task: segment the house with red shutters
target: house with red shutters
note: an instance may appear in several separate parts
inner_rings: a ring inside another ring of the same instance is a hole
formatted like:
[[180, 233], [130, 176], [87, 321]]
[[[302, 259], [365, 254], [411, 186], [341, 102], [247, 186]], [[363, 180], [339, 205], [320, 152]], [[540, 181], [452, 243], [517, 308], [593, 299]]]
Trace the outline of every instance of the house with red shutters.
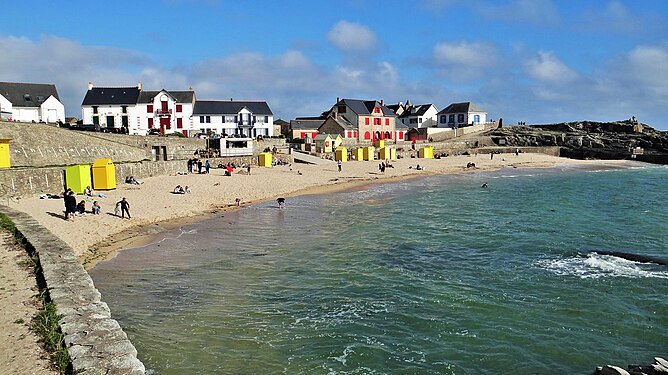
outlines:
[[147, 91], [143, 90], [141, 81], [137, 86], [117, 87], [95, 86], [89, 82], [88, 90], [82, 103], [82, 119], [84, 124], [92, 124], [104, 130], [139, 135], [147, 135], [150, 130], [156, 130], [163, 134], [177, 132], [190, 136], [198, 130], [193, 127], [192, 117], [195, 100], [195, 94], [193, 90], [177, 91], [169, 90]]
[[350, 124], [353, 129], [344, 131], [343, 137], [347, 139], [354, 138], [360, 141], [372, 141], [384, 139], [391, 140], [404, 140], [404, 129], [397, 131], [396, 124], [397, 115], [385, 105], [383, 101], [370, 100], [342, 99], [337, 98], [337, 102], [332, 107], [326, 116], [331, 117], [345, 124]]

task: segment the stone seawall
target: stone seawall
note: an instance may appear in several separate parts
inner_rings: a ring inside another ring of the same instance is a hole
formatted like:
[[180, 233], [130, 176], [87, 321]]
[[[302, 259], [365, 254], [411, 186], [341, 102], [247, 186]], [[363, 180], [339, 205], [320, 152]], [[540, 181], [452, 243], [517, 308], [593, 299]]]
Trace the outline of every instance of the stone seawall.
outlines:
[[71, 248], [26, 214], [14, 210], [5, 206], [0, 206], [0, 211], [13, 221], [19, 235], [25, 238], [28, 247], [32, 248], [39, 259], [50, 300], [56, 305], [57, 313], [63, 316], [59, 322], [71, 360], [73, 373], [88, 375], [116, 374], [121, 375], [138, 375], [145, 374], [145, 366], [137, 357], [137, 351], [116, 320], [112, 319], [110, 311], [106, 303], [102, 302], [100, 293], [95, 287], [91, 278], [76, 258]]

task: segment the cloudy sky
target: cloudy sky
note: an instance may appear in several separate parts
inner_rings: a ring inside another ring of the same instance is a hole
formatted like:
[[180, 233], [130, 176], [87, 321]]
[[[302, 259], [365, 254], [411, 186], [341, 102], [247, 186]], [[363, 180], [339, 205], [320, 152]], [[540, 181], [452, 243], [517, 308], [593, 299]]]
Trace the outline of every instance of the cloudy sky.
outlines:
[[378, 1], [356, 0], [308, 1], [297, 0], [265, 1], [226, 0], [58, 1], [36, 2], [13, 1], [2, 5], [0, 28], [0, 81], [55, 83], [69, 116], [81, 117], [80, 106], [90, 81], [96, 85], [131, 86], [142, 80], [145, 89], [185, 90], [192, 86], [198, 99], [244, 99], [267, 100], [277, 119], [317, 115], [331, 107], [337, 97], [435, 104], [440, 110], [452, 102], [472, 101], [484, 108], [492, 119], [504, 118], [504, 123], [544, 123], [583, 120], [619, 120], [634, 117], [657, 128], [668, 131], [668, 1], [664, 0], [454, 0]]

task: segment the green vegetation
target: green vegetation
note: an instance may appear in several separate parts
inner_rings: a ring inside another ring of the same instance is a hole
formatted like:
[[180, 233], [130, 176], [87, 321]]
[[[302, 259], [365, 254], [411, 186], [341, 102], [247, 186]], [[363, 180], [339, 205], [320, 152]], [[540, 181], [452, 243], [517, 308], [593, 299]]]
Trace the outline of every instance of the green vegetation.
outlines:
[[34, 317], [32, 327], [34, 331], [40, 338], [40, 342], [42, 342], [46, 351], [50, 354], [52, 362], [61, 373], [65, 373], [70, 362], [69, 354], [64, 343], [64, 336], [60, 331], [58, 327], [58, 322], [63, 316], [57, 314], [56, 306], [52, 302], [44, 303], [43, 309]]
[[[56, 305], [49, 301], [48, 291], [44, 282], [41, 266], [38, 256], [31, 249], [26, 243], [20, 234], [16, 232], [15, 224], [5, 214], [0, 214], [0, 226], [12, 234], [16, 243], [21, 245], [30, 256], [30, 260], [23, 261], [21, 265], [32, 266], [37, 283], [40, 289], [38, 295], [43, 307], [32, 320], [31, 328], [38, 336], [45, 349], [51, 357], [51, 361], [60, 373], [63, 374], [67, 372], [70, 362], [70, 358], [64, 342], [64, 336], [59, 328], [58, 323], [62, 316], [57, 314]], [[13, 323], [20, 324], [24, 323], [23, 319], [18, 319]]]

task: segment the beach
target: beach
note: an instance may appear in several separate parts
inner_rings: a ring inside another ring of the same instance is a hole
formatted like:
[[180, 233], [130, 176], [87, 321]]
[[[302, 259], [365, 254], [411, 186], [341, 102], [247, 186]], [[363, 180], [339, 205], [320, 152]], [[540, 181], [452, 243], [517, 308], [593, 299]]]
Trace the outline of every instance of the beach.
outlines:
[[[140, 246], [150, 241], [153, 236], [169, 228], [196, 220], [203, 215], [215, 215], [231, 209], [236, 209], [235, 200], [240, 197], [241, 207], [263, 201], [302, 194], [314, 194], [344, 189], [357, 185], [446, 173], [468, 173], [476, 171], [506, 168], [534, 168], [549, 167], [561, 164], [614, 164], [629, 163], [624, 161], [599, 161], [575, 160], [534, 153], [522, 153], [518, 154], [496, 154], [492, 160], [489, 155], [465, 156], [451, 156], [439, 159], [402, 159], [392, 162], [394, 168], [387, 168], [382, 174], [377, 166], [381, 161], [363, 162], [354, 161], [343, 163], [342, 171], [338, 172], [336, 162], [320, 165], [294, 164], [290, 166], [276, 166], [271, 168], [253, 167], [250, 175], [242, 174], [237, 168], [231, 176], [224, 176], [223, 169], [212, 168], [209, 174], [195, 174], [153, 177], [145, 179], [141, 185], [121, 184], [114, 190], [100, 191], [105, 197], [86, 197], [78, 194], [77, 201], [86, 200], [86, 210], [89, 211], [93, 201], [97, 200], [101, 207], [101, 214], [95, 215], [88, 213], [70, 222], [63, 219], [64, 204], [62, 199], [42, 199], [36, 196], [9, 203], [11, 207], [29, 214], [50, 231], [71, 246], [79, 260], [88, 269], [98, 262], [110, 258], [120, 249]], [[130, 204], [131, 219], [122, 219], [114, 213], [115, 204], [124, 196]], [[177, 185], [189, 187], [191, 194], [174, 194], [173, 190]], [[467, 163], [475, 163], [476, 168], [466, 168]], [[419, 163], [423, 170], [415, 169]], [[186, 170], [186, 161], [182, 169]]]

